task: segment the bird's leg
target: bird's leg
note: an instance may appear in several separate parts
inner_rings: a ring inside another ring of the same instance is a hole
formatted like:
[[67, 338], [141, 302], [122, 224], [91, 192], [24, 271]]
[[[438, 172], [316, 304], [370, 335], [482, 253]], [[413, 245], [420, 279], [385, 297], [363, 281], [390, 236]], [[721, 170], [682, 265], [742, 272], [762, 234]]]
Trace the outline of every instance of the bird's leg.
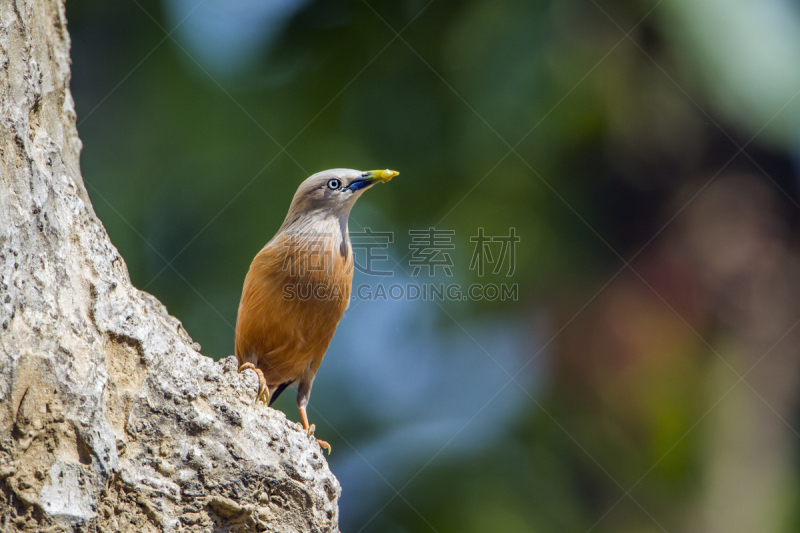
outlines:
[[254, 364], [248, 361], [239, 367], [239, 372], [249, 369], [253, 370], [256, 372], [259, 382], [259, 389], [254, 403], [256, 403], [260, 400], [267, 406], [269, 402], [269, 391], [265, 377], [263, 373], [260, 369], [256, 368]]
[[[314, 424], [309, 425], [305, 404], [300, 406], [298, 406], [301, 414], [303, 429], [307, 430], [307, 436], [310, 438], [314, 437], [315, 428]], [[322, 449], [327, 450], [329, 456], [331, 452], [331, 447], [329, 443], [320, 439], [315, 439]]]
[[[315, 426], [309, 424], [306, 410], [313, 382], [314, 373], [310, 366], [307, 375], [302, 378], [298, 384], [297, 403], [301, 416], [303, 429], [307, 430], [307, 435], [310, 439], [314, 434]], [[316, 439], [321, 448], [326, 449], [330, 456], [331, 450], [330, 444], [319, 439]]]

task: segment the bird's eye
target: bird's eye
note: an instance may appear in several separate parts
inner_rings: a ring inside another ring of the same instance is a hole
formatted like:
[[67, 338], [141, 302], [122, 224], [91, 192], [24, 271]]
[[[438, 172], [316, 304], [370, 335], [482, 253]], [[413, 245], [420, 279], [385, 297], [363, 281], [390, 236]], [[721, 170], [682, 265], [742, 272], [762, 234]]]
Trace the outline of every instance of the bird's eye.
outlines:
[[330, 179], [327, 183], [328, 188], [332, 190], [336, 190], [340, 188], [341, 184], [341, 182], [339, 179], [333, 178], [334, 179]]

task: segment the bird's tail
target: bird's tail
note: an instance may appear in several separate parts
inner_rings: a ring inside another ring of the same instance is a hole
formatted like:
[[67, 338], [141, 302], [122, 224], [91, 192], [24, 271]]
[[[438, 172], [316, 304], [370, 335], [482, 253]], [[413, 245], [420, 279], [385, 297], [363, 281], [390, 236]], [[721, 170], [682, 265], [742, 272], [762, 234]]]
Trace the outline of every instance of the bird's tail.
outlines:
[[270, 395], [270, 399], [268, 405], [271, 406], [273, 402], [277, 399], [284, 390], [294, 383], [295, 380], [290, 380], [279, 385], [273, 394]]

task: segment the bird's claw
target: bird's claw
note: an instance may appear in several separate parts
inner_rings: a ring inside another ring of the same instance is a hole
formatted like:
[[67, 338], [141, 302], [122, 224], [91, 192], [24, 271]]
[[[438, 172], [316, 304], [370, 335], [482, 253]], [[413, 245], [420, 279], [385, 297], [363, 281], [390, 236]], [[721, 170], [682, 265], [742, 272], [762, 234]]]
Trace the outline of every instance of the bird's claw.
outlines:
[[329, 456], [331, 453], [331, 448], [330, 444], [325, 441], [318, 439], [316, 439], [316, 440], [320, 447], [326, 450], [327, 450]]
[[302, 423], [298, 423], [301, 429], [306, 429], [307, 429], [307, 436], [309, 440], [314, 439], [319, 445], [323, 449], [327, 450], [329, 456], [331, 452], [331, 447], [329, 443], [320, 439], [315, 438], [314, 435], [316, 428], [315, 424], [311, 424], [306, 428], [304, 427]]
[[264, 374], [260, 369], [256, 368], [253, 363], [248, 362], [241, 365], [239, 368], [240, 373], [245, 370], [250, 369], [255, 371], [259, 381], [259, 387], [257, 395], [254, 401], [254, 406], [260, 399], [267, 406], [269, 402], [269, 391]]
[[261, 386], [254, 402], [255, 405], [260, 399], [264, 405], [268, 405], [269, 401], [268, 388], [266, 385]]

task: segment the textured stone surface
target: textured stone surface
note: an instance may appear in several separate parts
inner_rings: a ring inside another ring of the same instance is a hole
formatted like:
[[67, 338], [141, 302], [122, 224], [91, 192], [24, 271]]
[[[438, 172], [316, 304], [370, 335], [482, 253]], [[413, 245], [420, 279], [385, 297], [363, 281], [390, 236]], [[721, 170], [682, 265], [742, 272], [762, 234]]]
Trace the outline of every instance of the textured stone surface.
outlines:
[[318, 446], [280, 412], [252, 405], [257, 384], [253, 371], [238, 375], [234, 358], [216, 362], [198, 353], [199, 346], [155, 298], [132, 287], [126, 266], [94, 214], [79, 171], [80, 144], [69, 86], [69, 40], [62, 0], [7, 0], [0, 3], [0, 528], [5, 531], [264, 531], [337, 531], [339, 487]]

